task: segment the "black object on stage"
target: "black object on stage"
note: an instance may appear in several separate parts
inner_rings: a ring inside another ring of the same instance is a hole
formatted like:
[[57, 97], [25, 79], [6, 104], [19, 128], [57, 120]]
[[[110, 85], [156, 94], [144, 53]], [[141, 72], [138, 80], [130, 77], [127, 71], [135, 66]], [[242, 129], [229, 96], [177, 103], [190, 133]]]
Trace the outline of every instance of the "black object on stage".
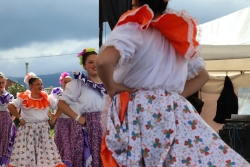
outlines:
[[237, 114], [238, 112], [238, 98], [235, 93], [234, 90], [233, 84], [228, 76], [225, 77], [224, 87], [219, 98], [217, 102], [217, 110], [216, 115], [214, 119], [215, 122], [220, 123], [224, 123], [225, 121], [225, 119], [229, 119], [231, 118], [231, 114]]
[[250, 120], [236, 120], [226, 119], [225, 122], [225, 126], [219, 132], [219, 134], [222, 140], [229, 146], [242, 156], [249, 162], [250, 162], [250, 124], [249, 122]]

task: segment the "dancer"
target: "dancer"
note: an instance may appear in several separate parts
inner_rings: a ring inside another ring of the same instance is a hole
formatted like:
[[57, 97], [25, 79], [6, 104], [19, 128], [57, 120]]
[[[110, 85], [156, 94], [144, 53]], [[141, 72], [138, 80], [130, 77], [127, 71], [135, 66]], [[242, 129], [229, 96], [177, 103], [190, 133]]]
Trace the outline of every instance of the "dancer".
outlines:
[[[76, 167], [89, 166], [86, 163], [87, 160], [84, 162], [84, 138], [84, 134], [82, 131], [82, 126], [64, 114], [58, 109], [55, 114], [49, 122], [51, 126], [52, 125], [56, 122], [54, 134], [54, 140], [60, 153], [63, 163], [69, 167]], [[53, 97], [57, 99], [61, 96], [63, 91], [65, 90], [66, 84], [72, 81], [72, 79], [69, 75], [69, 73], [63, 72], [59, 78], [59, 82], [62, 86], [62, 90], [61, 88], [55, 88], [52, 93]], [[74, 105], [70, 106], [74, 108]]]
[[[112, 162], [112, 167], [116, 163], [120, 166], [156, 166], [160, 167], [165, 166], [230, 166], [234, 165], [240, 167], [249, 166], [248, 162], [223, 142], [212, 128], [207, 125], [194, 108], [184, 97], [191, 95], [200, 89], [208, 80], [209, 76], [205, 69], [203, 59], [199, 58], [201, 48], [200, 44], [196, 41], [197, 26], [198, 20], [192, 17], [185, 11], [177, 11], [169, 9], [165, 10], [168, 3], [166, 0], [135, 0], [135, 9], [124, 14], [120, 19], [116, 27], [111, 33], [106, 43], [100, 48], [97, 63], [98, 74], [103, 82], [112, 101], [108, 108], [103, 111], [103, 120], [105, 127], [106, 134], [103, 141], [102, 153], [104, 166], [109, 166]], [[120, 93], [127, 90], [130, 93]], [[107, 158], [108, 154], [113, 156]], [[115, 162], [111, 159], [115, 158]]]
[[[8, 108], [12, 114], [20, 120], [20, 127], [15, 140], [13, 149], [10, 160], [10, 167], [13, 166], [17, 167], [21, 166], [40, 167], [46, 166], [51, 167], [58, 166], [63, 167], [67, 167], [63, 163], [60, 156], [57, 148], [51, 136], [50, 132], [50, 128], [48, 122], [49, 116], [48, 118], [49, 107], [56, 109], [56, 101], [48, 96], [43, 90], [43, 84], [41, 79], [31, 72], [25, 77], [24, 82], [30, 86], [31, 91], [27, 90], [26, 92], [18, 94], [17, 99], [13, 100], [14, 101], [9, 104]], [[17, 112], [16, 108], [21, 108], [21, 115]]]
[[6, 80], [3, 73], [0, 72], [0, 167], [3, 167], [8, 166], [12, 149], [13, 147], [15, 135], [17, 131], [17, 130], [13, 122], [12, 121], [8, 108], [8, 104], [13, 101], [13, 95], [12, 95], [8, 92], [5, 90]]
[[[86, 130], [88, 137], [88, 142], [90, 147], [92, 158], [92, 167], [101, 167], [102, 165], [100, 154], [102, 135], [102, 131], [100, 122], [102, 106], [103, 106], [103, 96], [106, 91], [97, 74], [95, 62], [97, 58], [97, 54], [94, 49], [85, 48], [82, 52], [77, 55], [80, 59], [80, 63], [87, 72], [88, 77], [84, 76], [84, 74], [78, 71], [74, 71], [75, 80], [74, 80], [67, 84], [66, 88], [61, 97], [59, 97], [58, 107], [63, 113], [67, 115], [71, 118], [76, 121], [81, 125], [85, 125]], [[75, 104], [78, 109], [74, 109], [71, 105]], [[76, 111], [79, 111], [79, 116]]]

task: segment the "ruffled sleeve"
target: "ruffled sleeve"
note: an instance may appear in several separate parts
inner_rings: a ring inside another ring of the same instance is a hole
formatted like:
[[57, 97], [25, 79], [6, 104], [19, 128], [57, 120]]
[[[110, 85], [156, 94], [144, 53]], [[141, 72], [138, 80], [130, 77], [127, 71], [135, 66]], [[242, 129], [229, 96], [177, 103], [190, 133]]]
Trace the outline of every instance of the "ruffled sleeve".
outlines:
[[18, 109], [22, 107], [23, 99], [19, 98], [15, 99], [11, 102], [9, 103], [12, 104]]
[[68, 105], [77, 102], [79, 97], [80, 97], [81, 93], [82, 85], [82, 81], [77, 79], [72, 81], [66, 85], [65, 91], [62, 92], [62, 96], [59, 97], [58, 100], [62, 100], [66, 102]]
[[50, 104], [50, 106], [53, 110], [57, 110], [58, 109], [57, 106], [57, 100], [53, 98], [55, 97], [51, 96], [48, 96], [48, 100]]
[[188, 71], [187, 80], [189, 80], [196, 77], [201, 70], [204, 69], [205, 69], [206, 65], [204, 60], [200, 57], [198, 58], [194, 61], [189, 61], [188, 64]]
[[106, 47], [111, 46], [113, 46], [119, 51], [120, 55], [121, 56], [117, 65], [116, 64], [116, 69], [119, 68], [120, 65], [126, 65], [128, 62], [141, 47], [143, 43], [142, 30], [140, 24], [136, 23], [132, 23], [130, 22], [117, 27], [112, 31], [108, 38], [107, 42], [103, 45], [102, 46], [99, 51], [99, 55]]

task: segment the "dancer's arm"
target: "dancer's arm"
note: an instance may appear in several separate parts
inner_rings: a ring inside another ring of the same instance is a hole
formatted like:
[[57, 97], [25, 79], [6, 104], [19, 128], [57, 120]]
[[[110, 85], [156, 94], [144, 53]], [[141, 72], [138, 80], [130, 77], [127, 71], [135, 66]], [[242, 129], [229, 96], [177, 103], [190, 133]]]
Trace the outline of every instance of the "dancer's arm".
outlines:
[[110, 46], [100, 53], [97, 59], [96, 63], [98, 75], [102, 81], [110, 97], [112, 98], [115, 94], [127, 91], [130, 93], [136, 92], [135, 91], [135, 90], [128, 88], [125, 85], [121, 84], [115, 82], [113, 78], [114, 68], [115, 66], [118, 62], [120, 58], [120, 55], [118, 51], [112, 46]]
[[57, 109], [57, 111], [55, 115], [53, 116], [49, 122], [50, 126], [53, 126], [58, 118], [59, 118], [62, 113], [63, 112], [59, 109]]
[[[59, 109], [62, 112], [66, 115], [73, 119], [74, 120], [76, 119], [78, 115], [73, 111], [65, 101], [61, 100], [59, 100], [58, 105], [57, 105]], [[86, 121], [85, 117], [80, 117], [77, 122], [81, 125], [83, 126], [84, 125]]]
[[184, 97], [188, 97], [192, 95], [201, 89], [210, 78], [208, 72], [207, 73], [206, 69], [202, 69], [195, 78], [188, 80], [187, 80], [185, 85], [184, 90], [180, 95], [182, 95]]
[[23, 119], [24, 118], [20, 119], [22, 117], [21, 116], [18, 112], [16, 108], [13, 104], [9, 104], [8, 107], [9, 110], [11, 114], [15, 116], [17, 118], [21, 120], [20, 121], [20, 124], [21, 126], [25, 124], [25, 120]]

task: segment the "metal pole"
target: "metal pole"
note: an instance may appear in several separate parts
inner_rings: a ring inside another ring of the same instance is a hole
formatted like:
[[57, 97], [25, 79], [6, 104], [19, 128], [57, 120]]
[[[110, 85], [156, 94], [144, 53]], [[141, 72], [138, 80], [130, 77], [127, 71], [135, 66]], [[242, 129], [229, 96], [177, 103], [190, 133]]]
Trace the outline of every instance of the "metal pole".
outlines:
[[[27, 62], [25, 63], [26, 67], [26, 76], [28, 73], [28, 67], [29, 63]], [[28, 91], [28, 86], [29, 86], [27, 83], [26, 88]]]
[[99, 0], [99, 47], [103, 46], [102, 45], [103, 37], [103, 11], [102, 0]]

